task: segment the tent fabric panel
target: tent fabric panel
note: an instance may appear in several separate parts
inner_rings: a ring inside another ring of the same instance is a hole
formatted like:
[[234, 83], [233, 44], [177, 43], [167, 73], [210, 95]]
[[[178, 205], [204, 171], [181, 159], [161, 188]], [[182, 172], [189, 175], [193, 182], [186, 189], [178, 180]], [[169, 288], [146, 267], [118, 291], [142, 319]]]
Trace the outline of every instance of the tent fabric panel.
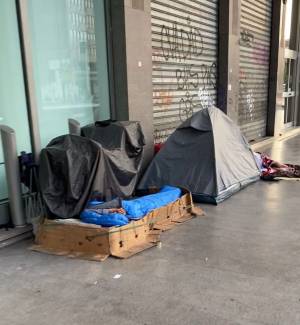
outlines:
[[[142, 179], [139, 185], [139, 189], [145, 189], [152, 186], [160, 187], [164, 185], [178, 186], [186, 188], [192, 192], [200, 192], [209, 195], [216, 195], [216, 185], [214, 159], [213, 141], [212, 132], [201, 132], [191, 128], [179, 129], [170, 137], [165, 145], [153, 160]], [[202, 163], [194, 163], [200, 161]]]
[[243, 136], [239, 128], [234, 124], [232, 120], [221, 111], [215, 107], [211, 107], [209, 110], [210, 117], [213, 128], [214, 142], [214, 146], [216, 161], [216, 169], [217, 189], [218, 195], [223, 191], [231, 187], [248, 179], [256, 179], [259, 175], [259, 171], [252, 152], [247, 142]]
[[202, 109], [181, 124], [177, 129], [192, 128], [199, 131], [211, 131], [213, 130], [210, 117], [209, 111], [206, 109]]

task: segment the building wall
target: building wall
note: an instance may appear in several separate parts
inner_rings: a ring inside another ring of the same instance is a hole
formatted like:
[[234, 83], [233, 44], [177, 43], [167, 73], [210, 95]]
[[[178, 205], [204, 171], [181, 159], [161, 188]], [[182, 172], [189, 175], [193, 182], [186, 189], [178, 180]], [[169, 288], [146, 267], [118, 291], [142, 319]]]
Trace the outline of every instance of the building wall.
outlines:
[[151, 159], [153, 152], [153, 125], [152, 102], [152, 71], [151, 48], [151, 17], [150, 0], [125, 0], [125, 22], [127, 70], [128, 104], [128, 113], [129, 120], [135, 120], [140, 121], [146, 138], [145, 159], [145, 164]]
[[110, 8], [111, 24], [112, 58], [113, 70], [115, 106], [115, 118], [119, 120], [135, 120], [140, 121], [146, 138], [146, 144], [144, 158], [144, 165], [145, 167], [153, 155], [153, 125], [152, 102], [152, 72], [151, 49], [151, 23], [150, 0], [126, 0], [124, 1], [114, 0], [109, 1]]
[[[284, 44], [280, 42], [284, 6], [282, 0], [267, 1], [239, 0], [224, 0], [212, 3], [205, 0], [198, 1], [196, 6], [191, 2], [187, 2], [184, 10], [178, 11], [183, 1], [168, 1], [152, 0], [152, 19], [151, 15], [151, 0], [140, 1], [128, 0], [124, 1], [112, 0], [112, 15], [116, 21], [113, 34], [113, 41], [115, 48], [115, 68], [116, 102], [120, 101], [116, 108], [116, 115], [118, 119], [127, 118], [141, 120], [147, 139], [147, 153], [151, 158], [153, 135], [155, 142], [164, 141], [168, 134], [161, 136], [159, 128], [169, 128], [171, 132], [182, 119], [176, 120], [176, 101], [184, 89], [174, 89], [178, 80], [175, 75], [189, 58], [184, 55], [191, 46], [188, 41], [193, 35], [195, 43], [198, 39], [193, 34], [200, 32], [204, 50], [198, 57], [193, 57], [194, 61], [188, 60], [184, 69], [183, 81], [185, 85], [192, 85], [192, 89], [187, 89], [188, 95], [194, 99], [188, 101], [195, 111], [203, 106], [203, 98], [199, 97], [198, 90], [208, 74], [201, 74], [201, 66], [198, 70], [197, 60], [203, 60], [200, 65], [205, 65], [207, 59], [205, 51], [212, 52], [213, 48], [209, 41], [213, 34], [208, 33], [211, 23], [205, 12], [213, 9], [214, 5], [219, 4], [218, 27], [215, 31], [215, 38], [218, 49], [217, 58], [214, 62], [216, 70], [212, 75], [218, 75], [216, 92], [218, 106], [238, 124], [246, 124], [249, 141], [265, 136], [273, 136], [283, 125], [282, 89], [283, 59], [282, 52]], [[188, 35], [184, 22], [187, 17], [192, 36], [186, 40], [179, 35]], [[151, 71], [150, 54], [151, 50], [151, 19], [152, 23], [152, 88], [150, 79]], [[194, 26], [191, 22], [198, 14], [200, 22]], [[160, 24], [168, 33], [158, 35]], [[173, 51], [167, 58], [162, 56], [166, 50]], [[248, 66], [249, 76], [244, 74], [244, 65]], [[245, 31], [245, 20], [252, 31]], [[150, 102], [150, 92], [153, 88], [153, 103]], [[263, 124], [259, 130], [255, 129], [257, 123]], [[249, 42], [247, 49], [241, 42]], [[199, 83], [198, 88], [194, 90], [195, 82]], [[245, 87], [247, 83], [247, 94], [243, 92]], [[161, 87], [161, 92], [157, 96], [159, 87]], [[165, 9], [169, 11], [169, 15], [165, 14]], [[168, 42], [165, 48], [163, 42]], [[248, 58], [246, 63], [245, 58], [246, 53]], [[210, 103], [216, 103], [214, 98]], [[183, 54], [179, 50], [184, 50]]]
[[[228, 55], [228, 61], [222, 61], [222, 65], [225, 65], [224, 70], [227, 65], [227, 79], [223, 80], [223, 85], [219, 85], [219, 87], [223, 86], [225, 90], [228, 89], [228, 95], [226, 103], [227, 107], [226, 108], [227, 115], [236, 123], [238, 123], [238, 111], [239, 89], [239, 65], [240, 49], [239, 45], [240, 33], [240, 25], [241, 5], [240, 1], [232, 0], [228, 0], [228, 20], [224, 20], [225, 26], [220, 26], [220, 30], [228, 30], [228, 43], [223, 44], [227, 51]], [[226, 14], [226, 12], [222, 11], [219, 15]]]

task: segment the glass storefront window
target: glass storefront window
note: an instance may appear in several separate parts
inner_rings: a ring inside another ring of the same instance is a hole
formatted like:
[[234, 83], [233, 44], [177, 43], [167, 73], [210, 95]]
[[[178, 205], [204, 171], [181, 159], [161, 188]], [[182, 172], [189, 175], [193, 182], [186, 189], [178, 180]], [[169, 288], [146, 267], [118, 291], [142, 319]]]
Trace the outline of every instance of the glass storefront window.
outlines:
[[284, 35], [285, 41], [285, 47], [288, 48], [289, 48], [289, 46], [291, 35], [292, 20], [292, 16], [293, 0], [287, 0], [286, 6], [285, 23]]
[[[16, 133], [18, 151], [31, 151], [27, 111], [23, 73], [20, 46], [15, 1], [9, 0], [0, 0], [0, 38], [1, 42], [0, 61], [0, 123], [8, 126], [14, 129]], [[0, 142], [0, 201], [7, 198], [7, 189], [4, 160], [1, 141]]]
[[290, 63], [290, 59], [286, 58], [285, 59], [284, 74], [284, 78], [283, 91], [286, 92], [288, 91], [289, 87], [289, 79]]
[[96, 120], [110, 119], [109, 85], [108, 79], [104, 0], [29, 0], [28, 14], [31, 34], [29, 38], [31, 44], [36, 96], [37, 100], [41, 140], [42, 146], [46, 146], [51, 139], [68, 132], [68, 118], [74, 118], [83, 125], [94, 122]]

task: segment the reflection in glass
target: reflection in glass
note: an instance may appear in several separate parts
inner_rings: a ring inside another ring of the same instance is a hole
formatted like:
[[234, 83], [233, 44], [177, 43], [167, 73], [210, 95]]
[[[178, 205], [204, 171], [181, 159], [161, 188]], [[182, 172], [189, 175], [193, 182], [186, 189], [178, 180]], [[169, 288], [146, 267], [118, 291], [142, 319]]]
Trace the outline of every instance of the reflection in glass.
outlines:
[[74, 118], [82, 124], [87, 124], [97, 120], [101, 120], [110, 118], [107, 63], [104, 0], [29, 0], [29, 15], [32, 53], [34, 65], [34, 74], [39, 114], [39, 122], [42, 145], [44, 146], [54, 137], [68, 132], [68, 118]]
[[291, 36], [292, 18], [292, 14], [293, 0], [287, 0], [286, 5], [285, 23], [284, 37], [285, 39], [285, 47], [289, 49], [289, 45]]
[[285, 103], [284, 110], [284, 123], [289, 123], [293, 122], [294, 114], [293, 106], [293, 102], [294, 98], [292, 97], [287, 97], [283, 100], [285, 100], [284, 105]]
[[283, 91], [286, 92], [288, 91], [289, 85], [289, 73], [290, 59], [287, 59], [286, 57], [285, 61], [284, 74], [284, 78]]
[[[0, 38], [1, 42], [0, 61], [0, 124], [4, 124], [14, 129], [16, 133], [18, 152], [24, 150], [29, 152], [31, 150], [27, 112], [21, 56], [15, 1], [7, 0], [0, 0]], [[4, 160], [1, 141], [0, 142], [0, 200], [7, 198], [7, 189]]]

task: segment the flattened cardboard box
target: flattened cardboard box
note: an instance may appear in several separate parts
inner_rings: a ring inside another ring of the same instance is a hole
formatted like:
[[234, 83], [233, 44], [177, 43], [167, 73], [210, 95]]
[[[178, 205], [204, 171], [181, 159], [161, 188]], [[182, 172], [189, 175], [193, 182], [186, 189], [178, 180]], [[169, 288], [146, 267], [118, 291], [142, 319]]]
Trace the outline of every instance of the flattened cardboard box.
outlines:
[[191, 194], [183, 190], [184, 194], [175, 202], [155, 210], [146, 215], [145, 217], [137, 221], [133, 221], [127, 225], [120, 227], [103, 227], [91, 224], [84, 223], [77, 219], [66, 219], [50, 220], [46, 219], [39, 227], [35, 240], [36, 244], [31, 248], [34, 250], [47, 253], [98, 261], [104, 261], [109, 255], [121, 258], [127, 258], [148, 248], [155, 246], [160, 240], [160, 233], [169, 229], [196, 216], [199, 216], [204, 214], [200, 208], [194, 207]]

